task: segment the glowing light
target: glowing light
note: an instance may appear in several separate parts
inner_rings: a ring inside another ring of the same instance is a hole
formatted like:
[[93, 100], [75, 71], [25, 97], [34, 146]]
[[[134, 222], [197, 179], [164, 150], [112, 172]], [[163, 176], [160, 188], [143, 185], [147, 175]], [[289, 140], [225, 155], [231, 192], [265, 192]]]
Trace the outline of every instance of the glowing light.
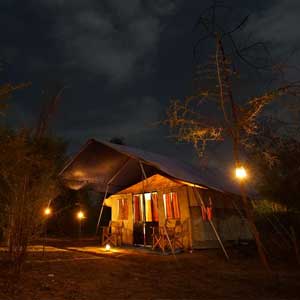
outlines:
[[110, 251], [111, 247], [109, 244], [106, 244], [105, 246], [105, 250], [108, 251]]
[[83, 171], [79, 170], [76, 170], [73, 174], [75, 175], [73, 176], [80, 177], [81, 177], [85, 175]]
[[85, 216], [83, 212], [81, 211], [80, 210], [77, 214], [77, 218], [80, 220], [85, 218]]
[[52, 211], [50, 207], [48, 207], [44, 209], [44, 215], [47, 216], [51, 215]]
[[238, 180], [243, 180], [247, 178], [247, 173], [244, 167], [242, 165], [241, 167], [237, 167], [235, 171], [235, 174], [236, 178], [240, 179]]

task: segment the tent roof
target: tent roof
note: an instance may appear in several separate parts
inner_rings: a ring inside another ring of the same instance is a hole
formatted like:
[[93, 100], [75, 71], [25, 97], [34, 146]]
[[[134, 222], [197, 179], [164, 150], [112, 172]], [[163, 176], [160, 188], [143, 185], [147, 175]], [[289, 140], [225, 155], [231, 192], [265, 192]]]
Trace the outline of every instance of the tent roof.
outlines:
[[159, 174], [155, 174], [131, 186], [120, 191], [116, 194], [114, 195], [121, 194], [137, 194], [142, 193], [142, 191], [150, 192], [157, 191], [163, 191], [167, 189], [168, 190], [179, 187], [184, 185], [185, 184], [181, 182], [173, 179], [168, 178]]
[[142, 180], [143, 176], [140, 166], [142, 162], [147, 178], [155, 174], [159, 174], [188, 183], [197, 185], [225, 192], [237, 193], [237, 189], [233, 184], [221, 177], [221, 174], [213, 174], [210, 169], [204, 171], [162, 155], [149, 152], [131, 147], [91, 139], [86, 143], [82, 149], [66, 166], [61, 172], [61, 176], [66, 183], [71, 188], [78, 189], [84, 186], [92, 185], [99, 191], [104, 192], [107, 184], [109, 183], [109, 193], [115, 193]]

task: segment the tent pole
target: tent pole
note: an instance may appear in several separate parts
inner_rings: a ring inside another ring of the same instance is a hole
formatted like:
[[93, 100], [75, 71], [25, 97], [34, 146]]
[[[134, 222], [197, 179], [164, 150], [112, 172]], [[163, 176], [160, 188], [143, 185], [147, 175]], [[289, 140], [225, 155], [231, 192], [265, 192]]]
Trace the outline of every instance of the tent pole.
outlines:
[[140, 169], [141, 167], [142, 174], [145, 180], [147, 180], [147, 176], [142, 163], [143, 162], [139, 161]]
[[167, 237], [168, 243], [170, 247], [172, 253], [175, 259], [176, 259], [174, 248], [172, 245], [171, 241], [166, 228], [166, 225], [163, 226], [166, 237]]
[[107, 184], [106, 187], [104, 198], [102, 204], [99, 215], [97, 224], [96, 229], [96, 236], [98, 233], [99, 227], [102, 215], [105, 202], [105, 201], [107, 197], [108, 192], [109, 184]]
[[[145, 212], [146, 214], [145, 202], [146, 204], [145, 198], [145, 194], [144, 181], [143, 181], [143, 185], [142, 183], [143, 189], [143, 204], [144, 208], [143, 225], [143, 237], [144, 247], [146, 247], [146, 217]], [[145, 181], [146, 179], [147, 181], [147, 177], [142, 163], [139, 159], [140, 170], [141, 168], [142, 175], [144, 178]]]
[[130, 159], [131, 158], [127, 158], [125, 162], [121, 168], [115, 173], [107, 183], [106, 187], [105, 194], [102, 204], [98, 219], [98, 220], [96, 228], [96, 235], [97, 235], [99, 228], [100, 223], [103, 211], [104, 204], [107, 197], [109, 186], [114, 179], [118, 176], [125, 167], [129, 161]]
[[194, 249], [193, 248], [193, 238], [192, 225], [191, 214], [192, 216], [191, 209], [191, 203], [189, 193], [189, 188], [188, 186], [184, 187], [186, 188], [186, 192], [188, 201], [189, 209], [189, 215], [190, 213], [188, 220], [189, 218], [189, 242], [190, 250]]
[[[221, 247], [227, 260], [229, 260], [229, 257], [226, 250], [220, 237], [216, 229], [212, 220], [208, 220], [214, 232]], [[202, 199], [198, 191], [195, 192], [195, 188], [194, 187], [192, 188], [196, 197], [196, 199], [199, 199], [200, 201], [201, 206], [204, 210], [206, 213], [206, 208]], [[197, 196], [198, 194], [198, 198]]]

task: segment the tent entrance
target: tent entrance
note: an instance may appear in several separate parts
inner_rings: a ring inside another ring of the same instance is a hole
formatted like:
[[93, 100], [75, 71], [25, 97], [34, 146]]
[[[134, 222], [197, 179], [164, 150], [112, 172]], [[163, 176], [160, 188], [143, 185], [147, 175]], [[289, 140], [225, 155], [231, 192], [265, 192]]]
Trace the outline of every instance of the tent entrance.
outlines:
[[[153, 241], [152, 234], [153, 227], [154, 227], [158, 226], [158, 222], [138, 222], [134, 223], [133, 235], [134, 244], [137, 245], [142, 245], [147, 246], [152, 245]], [[144, 236], [145, 233], [145, 238]]]
[[157, 197], [157, 193], [156, 192], [152, 193], [137, 194], [133, 196], [133, 243], [137, 245], [152, 245], [152, 238], [153, 228], [158, 226], [158, 214]]

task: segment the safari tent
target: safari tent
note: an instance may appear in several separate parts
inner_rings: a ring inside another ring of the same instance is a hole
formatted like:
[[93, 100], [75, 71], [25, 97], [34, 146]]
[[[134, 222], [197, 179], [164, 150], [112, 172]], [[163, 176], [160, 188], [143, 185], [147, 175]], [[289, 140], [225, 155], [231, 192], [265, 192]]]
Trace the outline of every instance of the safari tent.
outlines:
[[185, 224], [187, 228], [183, 243], [185, 248], [192, 248], [215, 247], [220, 243], [248, 240], [252, 238], [245, 220], [241, 199], [237, 192], [236, 188], [218, 175], [205, 172], [167, 157], [126, 146], [93, 140], [89, 140], [82, 149], [66, 166], [61, 173], [62, 179], [67, 186], [74, 189], [88, 187], [105, 194], [104, 205], [111, 207], [112, 213], [112, 221], [122, 221], [124, 228], [122, 232], [122, 240], [125, 245], [142, 244], [146, 245], [152, 243], [152, 227], [164, 225], [168, 219], [175, 219]]

